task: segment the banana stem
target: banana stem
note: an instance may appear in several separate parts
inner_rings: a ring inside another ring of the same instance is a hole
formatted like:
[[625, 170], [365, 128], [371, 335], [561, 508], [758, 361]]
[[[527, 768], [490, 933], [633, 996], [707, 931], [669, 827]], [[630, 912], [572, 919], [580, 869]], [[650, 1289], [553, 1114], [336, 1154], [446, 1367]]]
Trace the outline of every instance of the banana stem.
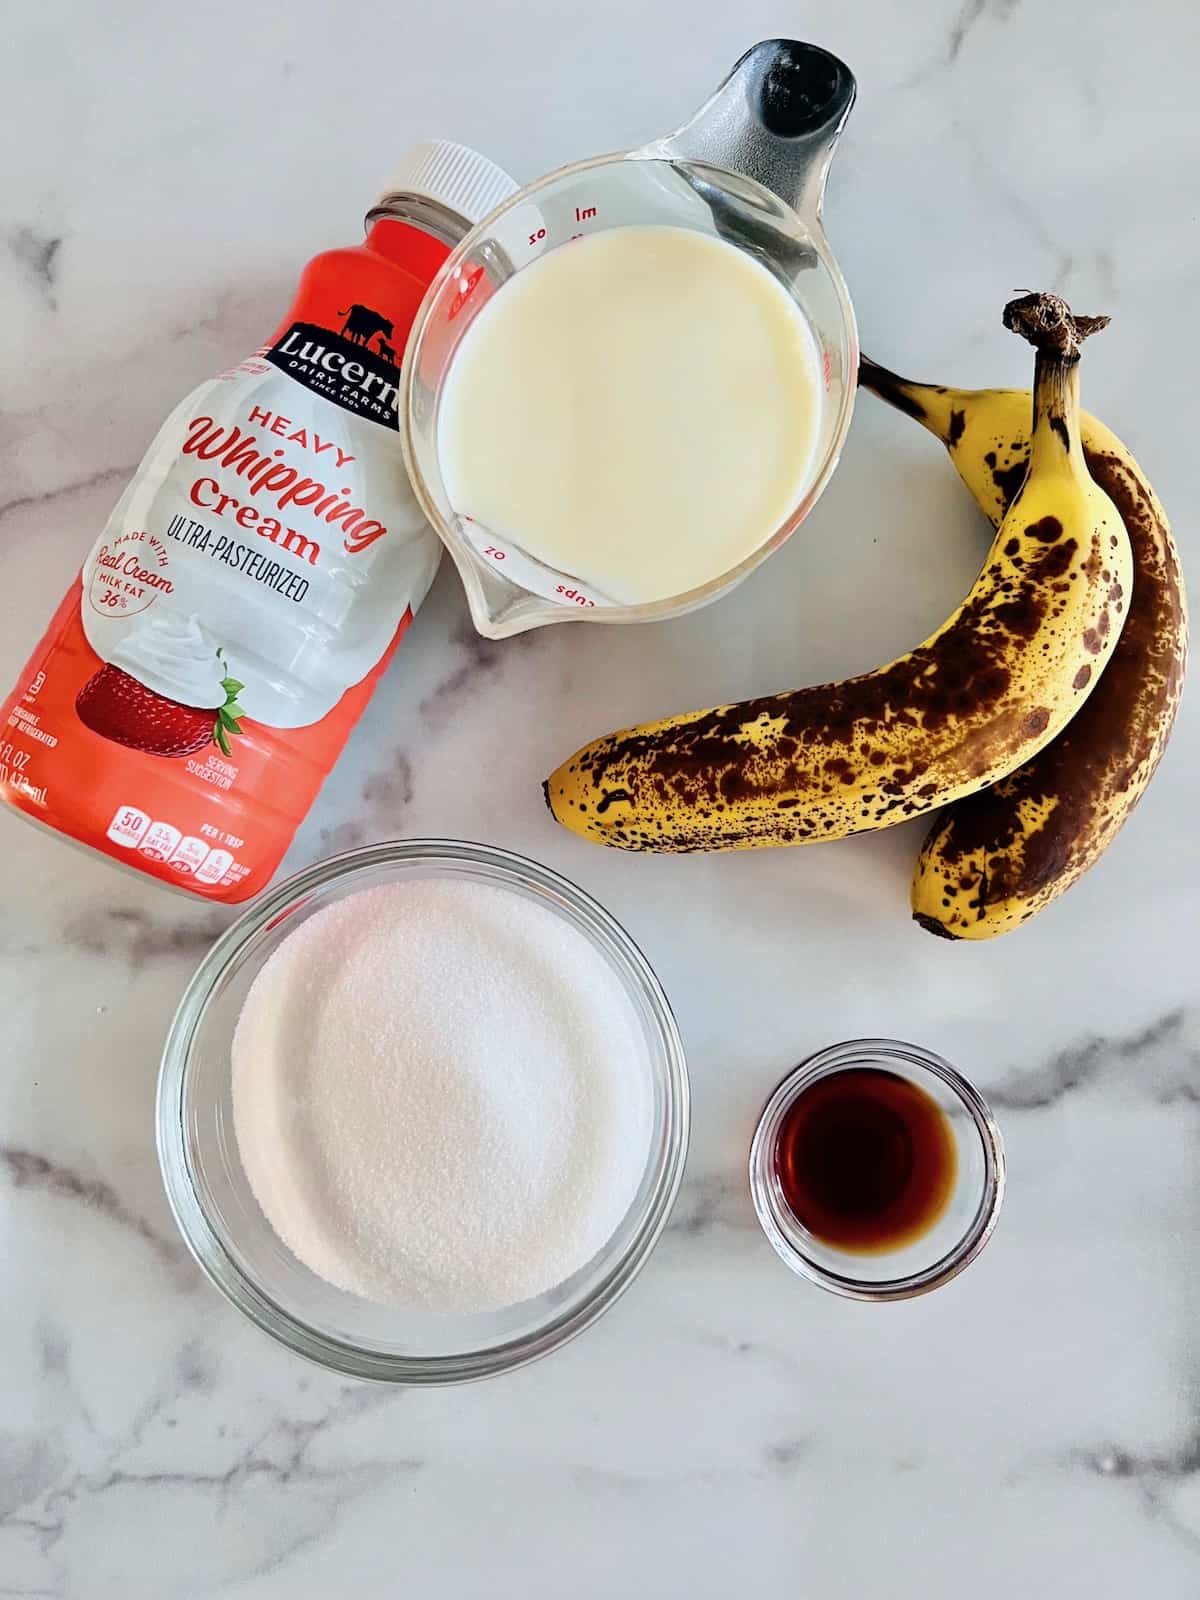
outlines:
[[1020, 334], [1041, 353], [1058, 356], [1065, 362], [1077, 362], [1080, 357], [1080, 347], [1086, 338], [1107, 326], [1111, 319], [1107, 316], [1091, 317], [1074, 315], [1065, 300], [1051, 293], [1028, 293], [1011, 301], [1004, 307], [1003, 322], [1005, 327]]
[[1036, 350], [1031, 446], [1031, 459], [1037, 458], [1049, 466], [1051, 456], [1060, 458], [1064, 451], [1072, 468], [1085, 472], [1079, 426], [1079, 381], [1078, 368], [1083, 340], [1108, 325], [1109, 317], [1075, 316], [1061, 297], [1048, 293], [1028, 294], [1006, 304], [1003, 315], [1004, 326], [1025, 338]]
[[[1032, 449], [1048, 467], [1052, 454], [1065, 454], [1073, 469], [1084, 470], [1079, 430], [1078, 365], [1082, 341], [1108, 324], [1109, 318], [1076, 316], [1061, 297], [1047, 293], [1030, 293], [1013, 300], [1004, 308], [1003, 324], [1033, 344], [1037, 352], [1032, 415]], [[971, 394], [947, 386], [915, 383], [862, 355], [858, 372], [861, 385], [919, 422], [953, 451], [962, 435]]]
[[1033, 389], [1031, 453], [1044, 460], [1052, 455], [1060, 459], [1064, 452], [1073, 465], [1083, 466], [1082, 445], [1079, 427], [1079, 374], [1077, 358], [1066, 363], [1062, 357], [1039, 350], [1036, 357]]

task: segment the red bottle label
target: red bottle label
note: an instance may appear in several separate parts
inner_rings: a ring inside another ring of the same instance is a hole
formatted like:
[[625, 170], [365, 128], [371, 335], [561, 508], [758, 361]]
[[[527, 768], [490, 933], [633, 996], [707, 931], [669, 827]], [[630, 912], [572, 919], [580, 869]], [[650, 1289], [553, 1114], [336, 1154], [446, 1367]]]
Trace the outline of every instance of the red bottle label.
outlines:
[[195, 390], [167, 419], [0, 713], [0, 799], [127, 864], [214, 900], [244, 900], [268, 882], [433, 579], [441, 550], [410, 493], [395, 435], [399, 354], [427, 285], [447, 247], [400, 222], [382, 221], [365, 247], [320, 255], [306, 269], [295, 306], [266, 351]]

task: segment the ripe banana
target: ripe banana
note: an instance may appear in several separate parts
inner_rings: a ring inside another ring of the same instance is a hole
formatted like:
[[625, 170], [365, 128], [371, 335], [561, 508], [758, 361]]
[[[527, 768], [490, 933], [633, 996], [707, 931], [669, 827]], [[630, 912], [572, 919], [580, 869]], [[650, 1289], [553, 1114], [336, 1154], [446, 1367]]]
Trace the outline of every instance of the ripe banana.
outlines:
[[602, 738], [580, 750], [547, 779], [545, 797], [556, 820], [585, 837], [625, 849], [680, 852], [816, 842], [892, 825], [993, 783], [1027, 760], [1060, 732], [1090, 693], [1121, 630], [1130, 582], [1129, 542], [1120, 516], [1085, 471], [1078, 430], [1078, 343], [1107, 320], [1075, 318], [1055, 296], [1029, 296], [1006, 307], [1005, 322], [1037, 347], [1030, 470], [974, 586], [957, 612], [925, 643], [890, 664], [857, 678], [675, 717]]
[[[1088, 471], [1119, 509], [1131, 543], [1135, 576], [1125, 625], [1099, 685], [1067, 729], [1030, 761], [993, 787], [953, 804], [935, 820], [918, 858], [912, 889], [913, 917], [930, 931], [951, 938], [985, 939], [1010, 931], [1043, 910], [1093, 865], [1123, 826], [1152, 777], [1168, 741], [1180, 699], [1187, 661], [1188, 623], [1182, 572], [1167, 518], [1148, 480], [1122, 441], [1095, 418], [1081, 414], [1081, 438]], [[917, 420], [945, 444], [963, 481], [994, 525], [1001, 521], [1026, 472], [1029, 449], [1030, 396], [1025, 390], [963, 390], [913, 383], [863, 360], [860, 383]]]

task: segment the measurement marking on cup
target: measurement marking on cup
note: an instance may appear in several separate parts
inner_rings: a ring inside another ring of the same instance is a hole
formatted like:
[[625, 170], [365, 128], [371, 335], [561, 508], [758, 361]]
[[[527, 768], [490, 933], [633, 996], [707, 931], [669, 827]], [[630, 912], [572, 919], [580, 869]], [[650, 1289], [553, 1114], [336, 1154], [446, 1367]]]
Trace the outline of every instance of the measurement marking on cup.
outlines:
[[597, 218], [597, 208], [595, 206], [575, 209], [575, 221], [591, 220]]

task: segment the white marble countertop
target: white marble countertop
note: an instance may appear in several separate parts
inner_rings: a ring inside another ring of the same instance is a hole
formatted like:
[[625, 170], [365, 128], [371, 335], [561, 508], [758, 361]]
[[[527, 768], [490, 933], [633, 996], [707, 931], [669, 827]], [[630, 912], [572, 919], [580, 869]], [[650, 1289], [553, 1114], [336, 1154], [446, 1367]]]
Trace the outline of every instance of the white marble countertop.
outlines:
[[[1200, 713], [1187, 704], [1159, 780], [1106, 860], [1062, 902], [1015, 937], [976, 949], [930, 940], [906, 916], [916, 825], [815, 850], [697, 859], [623, 858], [557, 831], [540, 803], [539, 779], [584, 737], [643, 717], [869, 668], [924, 635], [965, 593], [981, 551], [982, 525], [936, 444], [864, 396], [838, 476], [800, 538], [720, 607], [662, 627], [553, 629], [497, 646], [471, 636], [456, 579], [446, 570], [293, 849], [292, 866], [349, 843], [422, 832], [480, 837], [542, 858], [602, 899], [645, 946], [677, 1008], [693, 1074], [696, 1131], [671, 1230], [619, 1307], [579, 1341], [529, 1370], [469, 1389], [406, 1393], [356, 1386], [304, 1366], [243, 1322], [202, 1279], [174, 1235], [154, 1160], [152, 1105], [160, 1041], [189, 971], [229, 914], [192, 905], [0, 816], [0, 1282], [0, 1595], [125, 1600], [638, 1595], [706, 1600], [763, 1590], [819, 1600], [1149, 1596], [1179, 1600], [1200, 1594], [1199, 1035], [1195, 1003]], [[873, 355], [917, 376], [969, 383], [1026, 381], [1026, 353], [998, 324], [1012, 290], [1053, 286], [1114, 324], [1087, 352], [1085, 401], [1131, 442], [1171, 510], [1194, 581], [1196, 294], [1200, 288], [1195, 81], [1200, 35], [1191, 0], [811, 4], [499, 5], [106, 7], [56, 0], [11, 15], [1, 64], [0, 681], [10, 684], [162, 415], [193, 384], [256, 345], [281, 314], [308, 254], [356, 237], [361, 213], [409, 140], [439, 133], [476, 143], [520, 176], [648, 137], [680, 120], [755, 38], [800, 30], [855, 68], [861, 94], [836, 164], [827, 217]], [[754, 1113], [782, 1071], [819, 1045], [866, 1032], [912, 1038], [957, 1060], [993, 1099], [1010, 1147], [1010, 1194], [996, 1237], [977, 1265], [938, 1295], [886, 1309], [839, 1302], [784, 1272], [755, 1226], [742, 1173]]]

